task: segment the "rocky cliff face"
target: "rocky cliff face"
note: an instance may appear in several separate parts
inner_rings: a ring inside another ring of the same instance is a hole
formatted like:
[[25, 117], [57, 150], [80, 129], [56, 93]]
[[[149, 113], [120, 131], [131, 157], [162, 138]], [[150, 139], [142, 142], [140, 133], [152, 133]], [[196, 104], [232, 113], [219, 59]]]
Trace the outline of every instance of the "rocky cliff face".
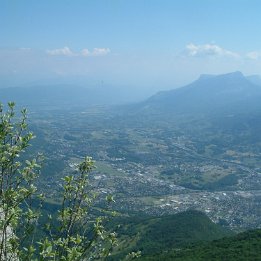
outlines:
[[[17, 261], [19, 260], [16, 253], [12, 250], [12, 247], [10, 241], [16, 237], [12, 230], [13, 229], [9, 226], [4, 229], [0, 230], [0, 260], [5, 261]], [[0, 208], [0, 222], [2, 223], [3, 219], [3, 213]], [[4, 224], [0, 224], [2, 225], [0, 226], [4, 226]]]

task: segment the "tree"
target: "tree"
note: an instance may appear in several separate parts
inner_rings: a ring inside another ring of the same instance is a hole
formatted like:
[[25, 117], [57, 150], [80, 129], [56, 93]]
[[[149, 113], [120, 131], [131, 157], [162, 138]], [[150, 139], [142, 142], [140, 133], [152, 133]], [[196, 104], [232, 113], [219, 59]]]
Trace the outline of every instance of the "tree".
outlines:
[[[41, 154], [30, 160], [25, 158], [25, 153], [30, 144], [30, 142], [35, 136], [28, 130], [27, 121], [27, 111], [23, 108], [19, 119], [14, 112], [15, 104], [9, 101], [8, 108], [5, 112], [2, 105], [0, 105], [0, 260], [50, 260], [90, 260], [98, 257], [101, 258], [109, 255], [112, 248], [116, 243], [116, 234], [105, 230], [103, 225], [104, 221], [107, 217], [104, 215], [94, 218], [90, 218], [89, 211], [95, 196], [90, 190], [89, 181], [89, 175], [94, 167], [94, 162], [90, 157], [86, 157], [77, 167], [77, 172], [63, 178], [62, 183], [63, 190], [62, 195], [63, 199], [58, 213], [48, 216], [48, 221], [42, 229], [45, 233], [43, 237], [36, 242], [35, 235], [39, 229], [39, 219], [42, 215], [41, 210], [41, 205], [44, 200], [44, 196], [38, 192], [34, 183], [39, 174], [42, 160]], [[39, 201], [39, 207], [36, 208], [31, 202]], [[114, 197], [108, 196], [107, 201], [112, 202]]]

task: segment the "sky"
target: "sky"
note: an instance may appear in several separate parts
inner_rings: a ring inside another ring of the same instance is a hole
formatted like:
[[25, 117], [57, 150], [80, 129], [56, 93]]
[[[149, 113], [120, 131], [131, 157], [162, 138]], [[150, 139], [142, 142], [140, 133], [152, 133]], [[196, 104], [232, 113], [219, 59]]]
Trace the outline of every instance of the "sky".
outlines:
[[46, 0], [42, 1], [28, 0], [0, 0], [0, 87], [57, 82], [79, 83], [89, 85], [110, 85], [125, 86], [132, 88], [169, 89], [184, 85], [198, 78], [200, 74], [218, 74], [241, 70], [246, 75], [261, 74], [261, 0], [255, 0]]

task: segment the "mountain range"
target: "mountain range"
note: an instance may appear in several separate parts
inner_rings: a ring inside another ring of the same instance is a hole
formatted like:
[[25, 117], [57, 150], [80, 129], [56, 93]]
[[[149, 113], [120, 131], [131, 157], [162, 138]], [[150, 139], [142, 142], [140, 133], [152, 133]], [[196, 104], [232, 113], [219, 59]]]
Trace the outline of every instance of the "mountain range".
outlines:
[[130, 88], [124, 88], [108, 86], [87, 88], [70, 84], [18, 87], [0, 88], [0, 99], [3, 104], [9, 101], [14, 101], [22, 106], [72, 106], [111, 105], [137, 102], [134, 106], [133, 107], [140, 112], [147, 112], [172, 113], [207, 113], [220, 111], [232, 113], [239, 111], [252, 111], [261, 110], [261, 103], [259, 102], [261, 97], [261, 78], [256, 75], [245, 77], [240, 71], [221, 75], [202, 75], [195, 81], [183, 87], [166, 91], [159, 92], [142, 102], [138, 102], [141, 98], [146, 96], [144, 93], [137, 94], [137, 90], [133, 90]]
[[97, 105], [107, 105], [124, 104], [143, 100], [148, 94], [148, 90], [144, 90], [143, 92], [139, 92], [135, 89], [117, 86], [89, 86], [69, 84], [50, 84], [46, 85], [35, 85], [14, 87], [0, 88], [0, 101], [5, 104], [9, 101], [15, 101], [17, 105], [24, 107], [34, 108], [45, 107], [43, 108], [49, 107], [64, 108], [64, 106], [71, 107], [85, 107]]
[[261, 111], [261, 105], [260, 101], [261, 97], [261, 83], [259, 86], [258, 77], [246, 77], [240, 72], [235, 72], [216, 76], [210, 75], [201, 75], [199, 79], [186, 86], [168, 91], [162, 91], [152, 96], [145, 101], [139, 104], [139, 110], [144, 111], [151, 111], [161, 113], [188, 113], [192, 114], [199, 113], [218, 113], [216, 112], [230, 113], [256, 111]]

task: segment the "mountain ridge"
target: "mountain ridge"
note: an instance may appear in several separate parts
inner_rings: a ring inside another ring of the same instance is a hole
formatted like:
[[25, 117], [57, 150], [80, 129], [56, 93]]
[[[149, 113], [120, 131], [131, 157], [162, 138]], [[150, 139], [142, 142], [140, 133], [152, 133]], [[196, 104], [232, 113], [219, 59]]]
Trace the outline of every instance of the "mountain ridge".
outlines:
[[242, 73], [237, 71], [237, 72], [213, 76], [206, 75], [202, 75], [195, 81], [185, 86], [172, 90], [160, 92], [152, 96], [141, 104], [141, 108], [144, 107], [166, 112], [179, 113], [211, 112], [219, 110], [224, 110], [229, 111], [239, 107], [246, 106], [246, 103], [248, 103], [256, 108], [261, 108], [259, 104], [259, 98], [261, 98], [261, 87], [248, 80]]

